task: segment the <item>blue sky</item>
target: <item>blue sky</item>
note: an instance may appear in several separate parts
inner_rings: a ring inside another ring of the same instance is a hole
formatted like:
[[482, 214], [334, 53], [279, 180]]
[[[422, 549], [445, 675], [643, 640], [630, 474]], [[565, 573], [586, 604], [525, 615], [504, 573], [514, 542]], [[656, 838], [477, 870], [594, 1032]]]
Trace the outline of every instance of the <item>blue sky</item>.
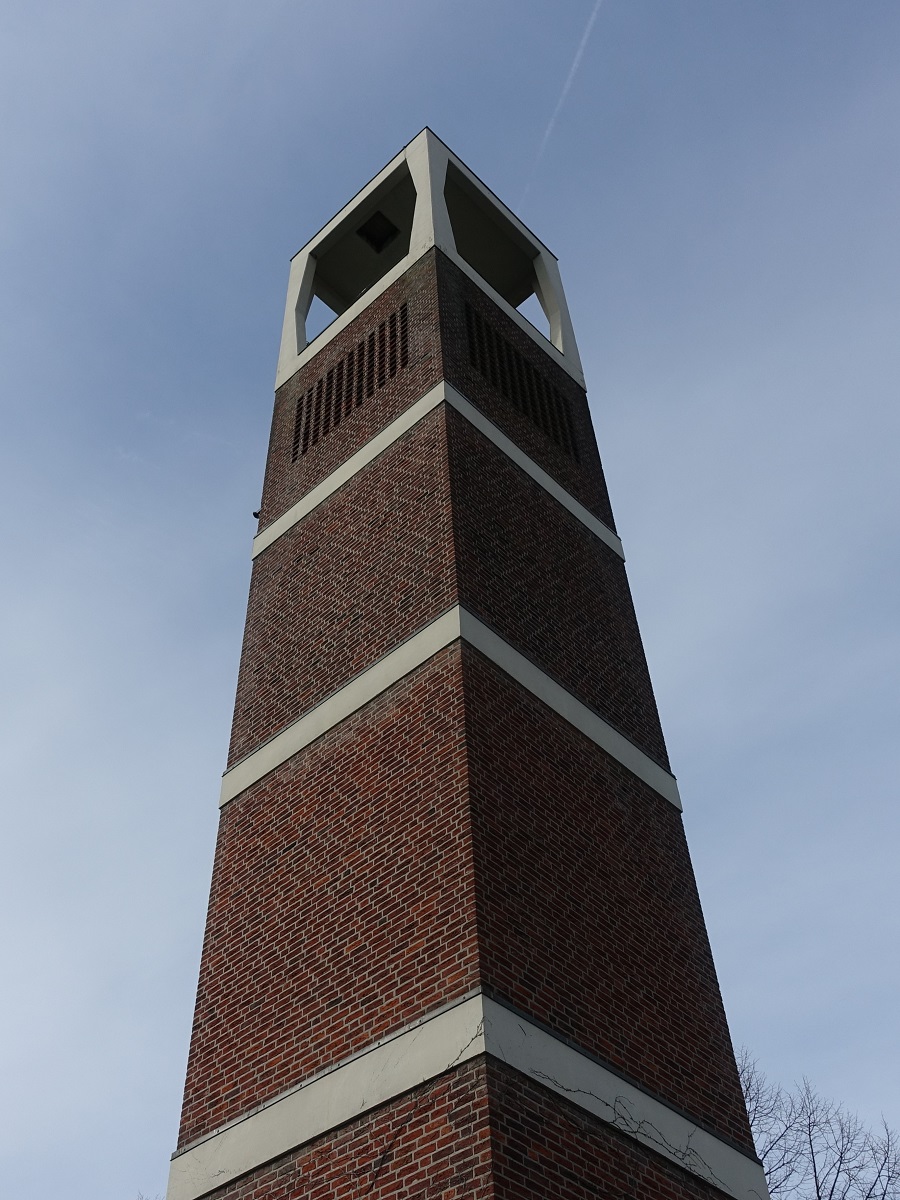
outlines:
[[550, 136], [546, 136], [595, 0], [400, 0], [379, 2], [6, 0], [0, 3], [0, 356], [2, 523], [6, 585], [0, 593], [4, 826], [0, 863], [7, 982], [0, 999], [0, 1178], [17, 1200], [126, 1200], [162, 1192], [176, 1131], [255, 524], [289, 256], [426, 122], [558, 253], [674, 768], [733, 1035], [784, 1083], [804, 1075], [868, 1119], [900, 1124], [898, 1071], [897, 718], [900, 588], [897, 466], [900, 286], [900, 5], [883, 0], [603, 0]]

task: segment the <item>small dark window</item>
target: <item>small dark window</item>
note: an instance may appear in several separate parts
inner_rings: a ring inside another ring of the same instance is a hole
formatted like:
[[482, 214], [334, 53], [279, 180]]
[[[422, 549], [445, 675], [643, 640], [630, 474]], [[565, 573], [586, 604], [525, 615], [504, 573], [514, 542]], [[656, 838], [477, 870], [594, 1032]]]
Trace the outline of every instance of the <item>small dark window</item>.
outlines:
[[379, 254], [396, 239], [400, 231], [381, 211], [376, 211], [356, 232], [375, 252]]

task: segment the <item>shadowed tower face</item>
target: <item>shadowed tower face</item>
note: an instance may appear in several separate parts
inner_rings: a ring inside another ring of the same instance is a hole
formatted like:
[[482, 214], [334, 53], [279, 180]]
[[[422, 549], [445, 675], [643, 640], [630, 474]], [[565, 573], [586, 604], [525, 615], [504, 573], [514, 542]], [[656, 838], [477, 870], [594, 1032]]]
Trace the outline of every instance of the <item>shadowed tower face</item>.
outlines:
[[[180, 1133], [168, 1200], [323, 1200], [351, 1198], [685, 1200], [722, 1194], [742, 1200], [767, 1197], [755, 1157], [661, 731], [592, 428], [572, 326], [554, 256], [426, 129], [298, 254], [292, 263], [262, 504]], [[336, 314], [316, 338], [306, 334], [313, 304]], [[544, 314], [546, 337], [518, 309]]]

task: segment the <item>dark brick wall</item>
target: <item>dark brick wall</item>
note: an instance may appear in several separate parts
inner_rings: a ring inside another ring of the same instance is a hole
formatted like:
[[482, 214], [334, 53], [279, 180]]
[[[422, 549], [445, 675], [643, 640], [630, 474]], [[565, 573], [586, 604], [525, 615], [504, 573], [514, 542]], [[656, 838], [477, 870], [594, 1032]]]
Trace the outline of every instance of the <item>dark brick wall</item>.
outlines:
[[475, 851], [479, 949], [482, 984], [710, 1129], [747, 1148], [753, 1147], [679, 812], [471, 648], [464, 646], [463, 656], [469, 787]]
[[233, 764], [457, 601], [467, 607], [665, 766], [666, 753], [622, 561], [453, 409], [435, 410], [256, 558], [252, 576], [229, 759]]
[[231, 802], [222, 813], [203, 953], [179, 1145], [185, 1144], [450, 999], [465, 994], [477, 981], [471, 839], [466, 793], [465, 749], [459, 644], [444, 651]]
[[[584, 390], [448, 259], [438, 251], [431, 251], [419, 260], [359, 316], [277, 390], [263, 493], [260, 527], [268, 525], [443, 378], [464, 394], [544, 469], [613, 529], [613, 518]], [[403, 303], [407, 303], [409, 316], [409, 363], [300, 458], [291, 461], [297, 399]], [[578, 463], [520, 413], [468, 361], [464, 304], [471, 303], [566, 399], [578, 446]]]
[[[264, 483], [260, 529], [272, 522], [442, 379], [442, 368], [434, 252], [421, 258], [359, 316], [277, 390]], [[297, 399], [351, 350], [405, 301], [409, 311], [409, 363], [336, 426], [295, 463], [291, 461]]]
[[669, 765], [623, 561], [456, 412], [448, 410], [448, 424], [454, 529], [460, 602], [663, 765]]
[[[256, 558], [254, 564], [228, 764], [239, 760], [456, 601], [455, 556], [453, 552], [444, 415], [435, 413]], [[584, 392], [443, 255], [434, 250], [423, 257], [277, 391], [260, 525], [269, 524], [444, 377], [445, 360], [455, 383], [539, 463], [612, 524]], [[604, 549], [487, 443], [456, 419], [455, 484], [464, 504], [499, 503], [495, 512], [484, 510], [485, 530], [477, 531], [480, 512], [457, 513], [457, 539], [468, 570], [464, 601], [661, 762], [667, 761], [623, 571]], [[408, 309], [409, 362], [297, 460], [291, 460], [296, 400], [403, 303]], [[577, 465], [467, 365], [463, 302], [474, 303], [567, 396], [581, 447], [581, 465]], [[544, 514], [542, 533], [570, 530], [556, 567], [541, 572], [537, 548], [503, 490], [508, 483]], [[550, 610], [570, 584], [585, 597], [592, 591], [603, 619], [590, 630], [589, 601], [561, 618]], [[548, 594], [543, 618], [536, 622], [531, 598], [516, 604], [515, 589], [535, 584]], [[572, 555], [584, 546], [591, 563], [579, 565]], [[492, 473], [480, 488], [477, 473], [483, 463]]]
[[[438, 254], [438, 270], [444, 378], [479, 408], [538, 464], [586, 507], [614, 530], [613, 517], [584, 389], [507, 316], [457, 267], [444, 254]], [[478, 310], [491, 325], [565, 397], [577, 441], [579, 461], [575, 461], [523, 415], [480, 373], [470, 365], [464, 308], [467, 302]]]
[[501, 1063], [484, 1057], [473, 1060], [209, 1194], [211, 1200], [453, 1200], [723, 1200], [724, 1194]]
[[491, 1134], [484, 1064], [477, 1059], [414, 1090], [404, 1096], [209, 1195], [211, 1200], [438, 1200], [492, 1200], [495, 1194], [491, 1176]]
[[[444, 651], [232, 801], [222, 813], [179, 1145], [184, 1145], [480, 983], [736, 1144], [751, 1146], [723, 1013], [678, 812], [471, 649], [457, 644]], [[621, 561], [457, 415], [442, 406], [256, 558], [229, 762], [239, 759], [458, 600], [664, 764], [665, 750]], [[444, 376], [600, 519], [613, 523], [583, 391], [443, 256], [433, 251], [414, 266], [277, 392], [261, 525], [268, 524]], [[487, 1180], [484, 1110], [414, 1106], [400, 1119], [405, 1099], [310, 1149], [221, 1193], [239, 1198], [359, 1195], [360, 1146], [390, 1146], [367, 1194], [374, 1196], [592, 1196], [578, 1149], [568, 1161], [548, 1149], [535, 1191], [515, 1191], [527, 1133], [495, 1125], [497, 1189]], [[409, 364], [292, 464], [295, 399], [403, 302], [409, 311]], [[467, 298], [550, 378], [569, 403], [580, 447], [577, 464], [467, 363], [463, 307]], [[638, 1186], [617, 1196], [642, 1200]]]
[[455, 644], [235, 799], [223, 812], [188, 1075], [182, 1145], [479, 982], [711, 1129], [743, 1146], [751, 1145], [724, 1016], [678, 812], [472, 649]]
[[491, 1118], [491, 1152], [494, 1187], [493, 1200], [664, 1200], [723, 1200], [723, 1193], [569, 1103], [495, 1060], [487, 1060], [486, 1072]]
[[456, 592], [444, 413], [438, 408], [255, 559], [238, 684], [229, 765], [239, 759], [455, 603]]

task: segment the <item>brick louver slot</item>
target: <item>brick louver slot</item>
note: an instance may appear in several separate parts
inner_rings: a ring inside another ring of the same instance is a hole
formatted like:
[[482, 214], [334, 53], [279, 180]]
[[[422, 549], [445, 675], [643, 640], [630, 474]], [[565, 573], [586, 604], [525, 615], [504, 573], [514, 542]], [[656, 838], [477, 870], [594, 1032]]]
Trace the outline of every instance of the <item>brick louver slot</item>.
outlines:
[[403, 303], [322, 376], [297, 399], [292, 444], [291, 461], [295, 462], [371, 397], [402, 369], [407, 367], [409, 359], [408, 306]]
[[577, 462], [579, 458], [577, 446], [565, 397], [470, 304], [465, 303], [465, 312], [469, 362], [514, 408], [528, 419], [565, 453]]

